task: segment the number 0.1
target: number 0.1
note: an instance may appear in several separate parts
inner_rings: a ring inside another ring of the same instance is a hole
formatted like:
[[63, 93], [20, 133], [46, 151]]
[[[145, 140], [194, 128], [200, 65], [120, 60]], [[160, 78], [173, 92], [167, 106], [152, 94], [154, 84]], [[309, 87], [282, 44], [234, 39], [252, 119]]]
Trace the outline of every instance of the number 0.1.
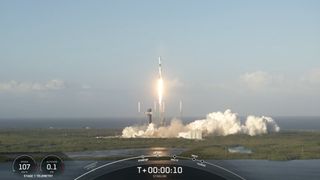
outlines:
[[46, 170], [55, 170], [53, 171], [57, 170], [56, 164], [47, 164], [46, 168], [48, 169]]

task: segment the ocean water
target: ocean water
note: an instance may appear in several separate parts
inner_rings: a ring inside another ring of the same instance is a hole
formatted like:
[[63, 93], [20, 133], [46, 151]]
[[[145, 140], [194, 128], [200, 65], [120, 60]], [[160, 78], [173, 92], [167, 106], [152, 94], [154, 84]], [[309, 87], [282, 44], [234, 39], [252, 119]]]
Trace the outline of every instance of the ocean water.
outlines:
[[[281, 161], [257, 160], [224, 160], [220, 162], [222, 167], [225, 167], [231, 171], [235, 172], [248, 180], [320, 180], [320, 173], [319, 169], [320, 165], [320, 159], [316, 159], [314, 160], [303, 160]], [[212, 161], [218, 164], [220, 163], [218, 161]]]
[[[47, 119], [43, 118], [43, 119], [38, 118], [36, 119], [0, 119], [0, 129], [15, 128], [51, 128], [49, 127], [56, 128], [83, 128], [87, 127], [94, 128], [123, 128], [127, 126], [136, 125], [142, 124], [148, 120], [141, 118], [73, 118], [65, 119], [61, 118], [57, 119]], [[320, 130], [320, 117], [305, 117], [301, 116], [287, 117], [281, 116], [283, 117], [273, 117], [278, 124], [282, 130]], [[197, 119], [201, 119], [203, 118], [190, 117], [186, 117], [182, 119], [184, 123], [187, 123]]]

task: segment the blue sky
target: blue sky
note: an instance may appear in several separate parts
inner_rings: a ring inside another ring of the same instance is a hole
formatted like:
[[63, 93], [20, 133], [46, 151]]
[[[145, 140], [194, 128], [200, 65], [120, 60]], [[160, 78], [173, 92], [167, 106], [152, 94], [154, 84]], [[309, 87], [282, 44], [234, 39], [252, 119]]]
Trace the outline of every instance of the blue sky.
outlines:
[[0, 118], [29, 117], [89, 117], [136, 116], [137, 101], [141, 101], [144, 109], [152, 105], [156, 97], [154, 86], [157, 70], [157, 57], [162, 55], [166, 87], [165, 99], [169, 116], [178, 115], [178, 105], [181, 98], [184, 103], [184, 112], [186, 116], [204, 116], [208, 113], [229, 108], [242, 115], [252, 114], [263, 115], [320, 115], [320, 1], [173, 1], [25, 1], [0, 1]]

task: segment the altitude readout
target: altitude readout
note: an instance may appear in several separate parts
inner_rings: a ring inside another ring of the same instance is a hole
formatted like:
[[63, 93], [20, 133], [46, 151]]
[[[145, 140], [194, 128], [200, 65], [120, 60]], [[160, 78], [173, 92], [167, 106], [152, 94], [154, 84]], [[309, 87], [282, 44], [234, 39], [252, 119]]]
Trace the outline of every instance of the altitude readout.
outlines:
[[41, 163], [41, 171], [45, 174], [59, 174], [63, 171], [64, 165], [62, 159], [57, 156], [53, 155], [49, 155], [44, 158]]
[[138, 174], [182, 174], [183, 172], [183, 167], [179, 166], [152, 166], [144, 167], [138, 166], [137, 169]]

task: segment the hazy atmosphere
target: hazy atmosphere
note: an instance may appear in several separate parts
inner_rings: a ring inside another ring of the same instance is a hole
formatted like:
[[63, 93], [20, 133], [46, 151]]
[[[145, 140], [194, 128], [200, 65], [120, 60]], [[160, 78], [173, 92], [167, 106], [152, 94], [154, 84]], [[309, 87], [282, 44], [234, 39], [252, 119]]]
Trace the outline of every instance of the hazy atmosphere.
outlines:
[[205, 116], [210, 112], [230, 110], [244, 116], [253, 114], [259, 116], [320, 116], [320, 1], [310, 1], [306, 4], [302, 1], [268, 1], [264, 2], [248, 1], [236, 1], [225, 3], [221, 1], [160, 1], [130, 1], [123, 3], [100, 1], [91, 2], [87, 1], [7, 1], [0, 1], [0, 118], [67, 117], [128, 117], [137, 116], [137, 102], [141, 101], [143, 110], [153, 106], [153, 102], [157, 100], [156, 88], [158, 56], [162, 57], [164, 85], [164, 98], [167, 116], [179, 116], [179, 100], [183, 101], [183, 116]]

